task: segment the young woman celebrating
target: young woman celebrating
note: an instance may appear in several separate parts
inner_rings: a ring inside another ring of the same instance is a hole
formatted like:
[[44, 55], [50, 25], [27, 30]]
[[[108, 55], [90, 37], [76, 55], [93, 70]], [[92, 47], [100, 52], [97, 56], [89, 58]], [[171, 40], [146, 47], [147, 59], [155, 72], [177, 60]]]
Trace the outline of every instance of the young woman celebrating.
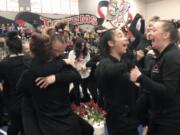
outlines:
[[152, 48], [158, 51], [160, 54], [156, 60], [151, 72], [151, 76], [150, 78], [142, 74], [136, 66], [131, 72], [130, 77], [133, 82], [137, 82], [145, 89], [150, 93], [150, 103], [152, 113], [152, 117], [148, 132], [148, 135], [176, 135], [180, 134], [180, 62], [179, 57], [180, 59], [180, 53], [178, 49], [175, 45], [178, 39], [178, 34], [176, 26], [173, 22], [167, 21], [158, 21], [154, 23], [151, 32]]
[[102, 57], [102, 60], [101, 60], [99, 65], [96, 70], [96, 74], [97, 82], [99, 89], [101, 92], [104, 98], [105, 105], [105, 109], [107, 112], [106, 121], [108, 130], [110, 134], [111, 135], [136, 135], [138, 134], [137, 129], [137, 123], [135, 109], [135, 101], [136, 99], [135, 92], [133, 89], [133, 84], [129, 81], [128, 76], [128, 71], [130, 70], [131, 66], [131, 65], [126, 64], [126, 63], [123, 59], [123, 54], [125, 54], [127, 49], [128, 43], [127, 39], [122, 31], [117, 29], [110, 29], [103, 34], [100, 44], [101, 48], [100, 49]]
[[25, 69], [25, 64], [24, 66], [25, 59], [23, 54], [22, 53], [22, 42], [20, 38], [18, 37], [18, 33], [14, 31], [10, 32], [9, 32], [7, 36], [6, 43], [8, 48], [9, 54], [5, 59], [0, 62], [0, 82], [3, 81], [4, 81], [3, 88], [3, 97], [5, 102], [5, 106], [7, 109], [10, 120], [10, 124], [8, 127], [8, 135], [18, 135], [21, 130], [22, 132], [22, 128], [21, 109], [21, 101], [23, 96], [23, 92], [16, 89], [16, 84], [21, 74]]
[[[80, 134], [80, 126], [78, 118], [72, 111], [70, 107], [69, 94], [69, 83], [76, 80], [80, 80], [80, 76], [77, 71], [70, 66], [65, 64], [63, 65], [62, 59], [56, 59], [57, 56], [53, 53], [51, 38], [49, 36], [42, 34], [33, 34], [30, 43], [30, 47], [33, 57], [32, 62], [29, 67], [23, 74], [16, 87], [20, 90], [24, 90], [25, 96], [24, 101], [28, 107], [24, 106], [23, 113], [23, 120], [25, 127], [25, 133], [28, 135], [36, 134], [37, 135], [61, 135], [59, 134], [68, 135], [76, 135]], [[36, 79], [39, 77], [44, 77], [52, 74], [54, 74], [54, 83], [49, 86], [43, 85], [43, 87], [39, 87], [39, 84], [36, 83]], [[26, 109], [30, 109], [29, 113], [25, 108]]]
[[[68, 58], [74, 60], [75, 62], [75, 67], [80, 74], [81, 76], [81, 80], [80, 85], [81, 85], [83, 93], [85, 103], [86, 102], [90, 100], [90, 97], [87, 91], [88, 83], [88, 78], [90, 74], [90, 68], [88, 67], [86, 67], [86, 63], [90, 60], [90, 55], [88, 49], [86, 45], [87, 44], [85, 40], [80, 38], [78, 38], [75, 43], [75, 45], [74, 50], [70, 51]], [[79, 85], [79, 84], [74, 84], [78, 86], [74, 86], [79, 88]]]

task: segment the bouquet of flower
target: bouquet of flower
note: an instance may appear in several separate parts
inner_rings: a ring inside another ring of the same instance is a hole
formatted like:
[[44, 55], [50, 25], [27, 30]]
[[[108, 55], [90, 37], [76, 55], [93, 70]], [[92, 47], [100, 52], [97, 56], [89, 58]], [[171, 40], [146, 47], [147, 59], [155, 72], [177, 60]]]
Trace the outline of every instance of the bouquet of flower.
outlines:
[[71, 107], [74, 111], [75, 112], [80, 116], [85, 119], [89, 121], [93, 121], [91, 122], [96, 123], [94, 122], [99, 123], [105, 120], [104, 119], [104, 118], [106, 114], [106, 112], [101, 108], [93, 101], [89, 101], [91, 102], [84, 103], [80, 103], [80, 106], [78, 106], [74, 104], [71, 105]]
[[106, 113], [103, 109], [98, 106], [94, 101], [92, 101], [85, 103], [81, 103], [80, 106], [78, 106], [74, 104], [71, 105], [71, 107], [74, 111], [76, 113], [84, 119], [88, 121], [94, 128], [95, 130], [95, 134], [98, 135], [104, 134], [104, 121]]

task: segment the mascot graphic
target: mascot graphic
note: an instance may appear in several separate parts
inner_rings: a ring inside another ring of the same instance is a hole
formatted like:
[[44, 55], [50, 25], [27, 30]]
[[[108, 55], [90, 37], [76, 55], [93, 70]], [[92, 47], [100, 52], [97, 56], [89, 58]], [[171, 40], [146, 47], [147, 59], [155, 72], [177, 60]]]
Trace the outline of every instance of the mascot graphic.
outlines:
[[[101, 21], [101, 25], [108, 29], [111, 28], [117, 27], [120, 28], [124, 26], [128, 20], [132, 19], [132, 16], [130, 12], [129, 11], [130, 7], [130, 3], [128, 1], [122, 0], [111, 0], [107, 1], [103, 0], [105, 1], [100, 1], [98, 5], [97, 11], [99, 16], [103, 21]], [[102, 7], [106, 7], [107, 8], [107, 12], [106, 14], [102, 11]]]

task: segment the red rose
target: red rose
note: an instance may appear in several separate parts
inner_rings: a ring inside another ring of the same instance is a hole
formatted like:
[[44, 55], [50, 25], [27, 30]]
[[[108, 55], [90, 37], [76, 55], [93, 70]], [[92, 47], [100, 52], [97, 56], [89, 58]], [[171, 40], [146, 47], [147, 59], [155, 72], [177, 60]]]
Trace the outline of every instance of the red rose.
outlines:
[[91, 108], [96, 107], [98, 105], [93, 101], [91, 101], [86, 104]]

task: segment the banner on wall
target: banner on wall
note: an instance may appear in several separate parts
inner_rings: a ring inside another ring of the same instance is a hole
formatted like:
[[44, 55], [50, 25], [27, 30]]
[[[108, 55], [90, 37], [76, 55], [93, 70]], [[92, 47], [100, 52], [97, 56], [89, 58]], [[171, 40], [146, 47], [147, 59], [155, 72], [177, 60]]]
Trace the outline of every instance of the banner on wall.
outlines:
[[[121, 27], [125, 24], [126, 24], [127, 21], [132, 19], [132, 15], [130, 12], [131, 5], [129, 1], [127, 0], [100, 0], [97, 6], [97, 12], [99, 17], [96, 16], [91, 14], [83, 14], [71, 16], [63, 18], [54, 19], [52, 18], [48, 18], [35, 13], [27, 12], [19, 12], [15, 18], [16, 23], [20, 25], [30, 24], [31, 26], [35, 28], [43, 25], [46, 26], [54, 25], [58, 20], [65, 19], [69, 21], [71, 25], [82, 25], [87, 24], [95, 26], [100, 25], [101, 25], [106, 28]], [[105, 7], [106, 11], [104, 12], [103, 10]]]
[[83, 14], [71, 16], [63, 18], [55, 19], [45, 17], [38, 14], [33, 13], [29, 12], [21, 12], [17, 14], [15, 18], [16, 23], [20, 25], [24, 25], [23, 26], [27, 23], [31, 24], [32, 26], [36, 28], [36, 27], [44, 25], [44, 26], [48, 26], [53, 25], [58, 21], [62, 19], [68, 20], [71, 23], [69, 24], [76, 25], [82, 25], [86, 24], [95, 26], [98, 25], [98, 18], [96, 16], [89, 14]]
[[5, 17], [0, 16], [0, 25], [5, 24], [10, 24], [14, 23], [14, 20], [9, 19]]

